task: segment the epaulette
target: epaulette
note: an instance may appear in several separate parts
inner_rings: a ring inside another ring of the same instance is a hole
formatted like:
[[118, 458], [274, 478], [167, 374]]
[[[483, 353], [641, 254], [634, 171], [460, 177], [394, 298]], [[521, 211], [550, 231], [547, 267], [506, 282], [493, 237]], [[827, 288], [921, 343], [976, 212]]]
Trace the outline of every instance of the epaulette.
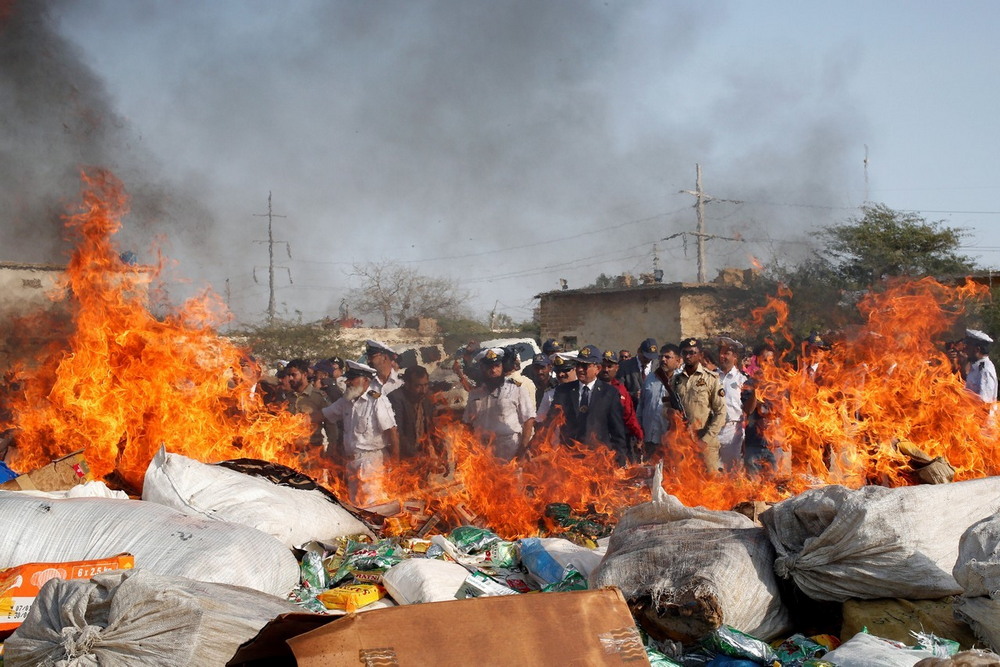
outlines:
[[368, 395], [372, 397], [378, 399], [381, 395], [381, 393], [375, 390], [368, 390]]
[[521, 386], [522, 382], [513, 378], [508, 378], [508, 381], [512, 383], [517, 386]]

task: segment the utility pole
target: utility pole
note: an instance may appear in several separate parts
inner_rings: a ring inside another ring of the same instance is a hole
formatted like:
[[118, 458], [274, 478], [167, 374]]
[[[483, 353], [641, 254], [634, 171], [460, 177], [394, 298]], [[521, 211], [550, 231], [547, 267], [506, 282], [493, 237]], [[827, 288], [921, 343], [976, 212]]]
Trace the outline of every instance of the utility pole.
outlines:
[[[275, 242], [273, 234], [273, 218], [286, 218], [288, 216], [274, 214], [272, 208], [272, 194], [269, 190], [268, 201], [268, 210], [266, 214], [252, 214], [256, 217], [268, 217], [268, 241], [267, 239], [269, 261], [268, 266], [268, 274], [269, 300], [267, 310], [267, 318], [269, 324], [273, 323], [275, 312], [275, 297], [274, 274], [275, 268], [284, 268], [288, 273], [290, 283], [293, 283], [289, 267], [275, 267], [274, 262], [274, 248]], [[291, 260], [290, 245], [286, 242], [277, 241], [285, 244], [288, 257]], [[256, 272], [254, 269], [254, 279], [257, 283]], [[263, 241], [253, 241], [256, 243], [266, 243]]]
[[864, 145], [865, 151], [865, 156], [863, 161], [864, 167], [865, 198], [866, 205], [869, 201], [869, 174], [868, 169], [869, 161], [868, 148], [867, 144]]
[[704, 211], [704, 204], [711, 201], [726, 201], [732, 203], [743, 203], [738, 200], [719, 200], [705, 193], [702, 188], [701, 170], [700, 165], [696, 163], [696, 190], [681, 190], [680, 193], [695, 195], [697, 200], [695, 204], [697, 219], [697, 232], [683, 232], [671, 235], [660, 240], [665, 241], [682, 235], [693, 235], [697, 238], [698, 270], [697, 279], [699, 283], [707, 283], [706, 273], [705, 241], [709, 239], [717, 239], [735, 241], [741, 241], [741, 239], [708, 234], [705, 230]]

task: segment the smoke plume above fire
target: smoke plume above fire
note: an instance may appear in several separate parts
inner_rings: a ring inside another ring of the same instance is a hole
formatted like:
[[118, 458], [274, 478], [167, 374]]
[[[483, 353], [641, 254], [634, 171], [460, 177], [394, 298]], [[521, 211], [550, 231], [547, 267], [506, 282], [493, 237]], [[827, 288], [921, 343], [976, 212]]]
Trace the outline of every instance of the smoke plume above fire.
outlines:
[[[847, 91], [854, 61], [836, 52], [791, 67], [793, 80], [778, 80], [766, 58], [756, 61], [735, 55], [727, 76], [701, 81], [697, 53], [722, 48], [713, 27], [727, 18], [724, 5], [712, 12], [652, 2], [613, 5], [566, 2], [295, 3], [278, 9], [273, 3], [39, 2], [7, 0], [0, 30], [0, 107], [8, 131], [0, 135], [0, 171], [12, 185], [1, 194], [14, 241], [6, 260], [62, 261], [65, 255], [56, 219], [73, 198], [81, 165], [114, 169], [134, 198], [122, 245], [142, 253], [158, 235], [195, 285], [210, 281], [221, 295], [231, 280], [231, 306], [244, 320], [263, 311], [267, 287], [253, 282], [252, 269], [265, 263], [263, 213], [271, 190], [280, 219], [276, 235], [291, 244], [294, 285], [279, 284], [281, 309], [313, 320], [334, 311], [350, 285], [350, 262], [393, 258], [432, 274], [468, 281], [485, 273], [482, 254], [504, 251], [500, 281], [468, 284], [491, 306], [502, 289], [503, 302], [530, 310], [531, 296], [567, 277], [575, 288], [602, 272], [649, 271], [654, 240], [693, 227], [692, 199], [676, 191], [694, 186], [694, 163], [702, 163], [709, 194], [743, 200], [849, 206], [861, 176], [853, 153], [864, 125]], [[756, 249], [735, 242], [713, 246], [710, 269], [746, 262], [747, 252], [768, 259], [797, 230], [828, 220], [830, 210], [722, 203], [712, 232], [755, 239]], [[679, 238], [659, 250], [667, 281], [693, 278], [692, 255]], [[612, 241], [623, 247], [605, 258], [563, 264], [559, 276], [544, 272], [550, 252], [591, 258]]]

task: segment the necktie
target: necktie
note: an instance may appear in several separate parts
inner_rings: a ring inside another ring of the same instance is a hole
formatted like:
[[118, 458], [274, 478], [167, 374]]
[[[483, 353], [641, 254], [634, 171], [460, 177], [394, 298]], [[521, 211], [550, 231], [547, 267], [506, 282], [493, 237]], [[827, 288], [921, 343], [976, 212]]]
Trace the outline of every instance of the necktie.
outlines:
[[589, 404], [590, 389], [588, 385], [583, 385], [582, 392], [580, 400], [580, 412], [586, 412]]

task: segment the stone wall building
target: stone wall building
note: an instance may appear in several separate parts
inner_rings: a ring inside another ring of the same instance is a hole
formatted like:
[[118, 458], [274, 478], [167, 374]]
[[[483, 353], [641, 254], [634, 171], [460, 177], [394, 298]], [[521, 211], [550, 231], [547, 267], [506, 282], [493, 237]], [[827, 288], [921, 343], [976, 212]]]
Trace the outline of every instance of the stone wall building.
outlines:
[[586, 344], [595, 344], [607, 349], [624, 349], [635, 350], [643, 339], [653, 336], [659, 343], [676, 342], [691, 336], [702, 337], [716, 334], [725, 323], [717, 322], [717, 305], [722, 292], [742, 289], [747, 277], [744, 271], [724, 270], [716, 281], [709, 283], [654, 283], [623, 287], [559, 290], [539, 294], [541, 339], [555, 338], [571, 349]]
[[64, 276], [65, 267], [59, 265], [0, 262], [0, 369], [6, 370], [13, 361], [27, 361], [35, 357], [45, 345], [67, 334], [69, 321], [69, 310], [65, 301], [53, 301], [50, 296]]

